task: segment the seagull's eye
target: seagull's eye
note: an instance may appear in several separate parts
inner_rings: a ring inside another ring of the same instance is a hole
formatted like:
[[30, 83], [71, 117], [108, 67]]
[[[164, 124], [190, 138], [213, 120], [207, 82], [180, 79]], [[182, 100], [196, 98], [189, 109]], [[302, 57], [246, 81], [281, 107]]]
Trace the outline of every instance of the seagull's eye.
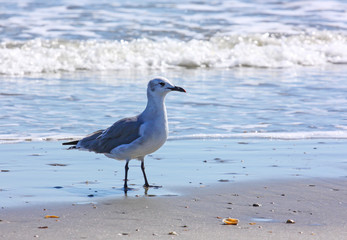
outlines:
[[166, 84], [164, 82], [161, 82], [159, 83], [162, 87]]

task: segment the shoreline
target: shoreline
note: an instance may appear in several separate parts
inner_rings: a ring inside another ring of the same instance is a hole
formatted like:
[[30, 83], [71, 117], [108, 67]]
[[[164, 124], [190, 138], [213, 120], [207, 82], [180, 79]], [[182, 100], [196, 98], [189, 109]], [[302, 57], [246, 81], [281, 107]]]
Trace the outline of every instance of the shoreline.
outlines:
[[[224, 185], [230, 183], [240, 184], [244, 182], [270, 181], [275, 178], [276, 181], [311, 178], [342, 178], [346, 176], [346, 140], [313, 140], [279, 141], [243, 139], [231, 139], [196, 141], [198, 140], [170, 141], [154, 154], [147, 157], [145, 162], [150, 184], [164, 187], [157, 189], [149, 189], [148, 194], [157, 196], [176, 195], [185, 189], [191, 189], [195, 187]], [[68, 151], [60, 146], [60, 142], [32, 142], [19, 144], [0, 145], [0, 150], [4, 156], [1, 165], [0, 179], [2, 183], [0, 187], [1, 207], [14, 207], [24, 205], [34, 205], [38, 203], [77, 203], [95, 201], [109, 197], [123, 197], [124, 162], [111, 159], [99, 154], [82, 151]], [[129, 179], [133, 191], [128, 192], [128, 196], [144, 195], [143, 186], [143, 178], [139, 162], [135, 160], [130, 162]]]
[[[74, 204], [42, 204], [31, 207], [3, 208], [0, 212], [0, 238], [5, 239], [79, 239], [108, 239], [112, 238], [143, 239], [214, 239], [231, 238], [240, 239], [340, 239], [347, 231], [347, 224], [345, 220], [345, 213], [347, 209], [347, 178], [303, 178], [305, 179], [286, 180], [227, 183], [202, 187], [186, 187], [181, 196], [137, 197], [107, 198], [95, 204], [78, 205]], [[237, 226], [222, 225], [222, 218], [228, 217], [236, 218], [240, 220]], [[295, 224], [286, 224], [287, 219], [295, 220]], [[45, 218], [46, 215], [60, 216], [58, 218]]]

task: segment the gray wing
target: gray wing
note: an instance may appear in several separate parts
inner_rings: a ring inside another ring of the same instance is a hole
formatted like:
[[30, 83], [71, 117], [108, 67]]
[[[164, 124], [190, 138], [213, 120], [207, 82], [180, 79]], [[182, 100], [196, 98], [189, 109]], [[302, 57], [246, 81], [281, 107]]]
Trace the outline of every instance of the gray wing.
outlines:
[[142, 123], [137, 115], [136, 117], [122, 119], [113, 124], [112, 126], [105, 130], [100, 130], [95, 132], [84, 138], [79, 141], [78, 146], [79, 147], [93, 151], [97, 153], [108, 153], [114, 148], [120, 145], [130, 143], [140, 137], [139, 133], [139, 129]]

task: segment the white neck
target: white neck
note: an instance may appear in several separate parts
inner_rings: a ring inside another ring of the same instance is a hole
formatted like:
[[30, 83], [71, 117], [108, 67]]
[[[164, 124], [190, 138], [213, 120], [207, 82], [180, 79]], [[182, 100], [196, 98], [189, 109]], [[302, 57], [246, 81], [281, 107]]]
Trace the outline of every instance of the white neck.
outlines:
[[143, 113], [142, 114], [145, 119], [149, 119], [153, 118], [162, 117], [165, 119], [167, 118], [165, 103], [164, 101], [166, 93], [165, 95], [153, 95], [149, 92], [147, 92], [147, 98], [148, 100], [147, 105]]

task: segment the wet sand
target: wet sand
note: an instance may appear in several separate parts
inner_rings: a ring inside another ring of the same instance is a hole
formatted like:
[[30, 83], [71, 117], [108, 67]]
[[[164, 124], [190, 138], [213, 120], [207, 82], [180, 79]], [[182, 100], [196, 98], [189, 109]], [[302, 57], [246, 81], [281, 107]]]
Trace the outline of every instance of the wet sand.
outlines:
[[[347, 233], [346, 215], [347, 209], [346, 145], [344, 140], [321, 140], [275, 141], [256, 139], [226, 139], [217, 141], [211, 140], [170, 141], [159, 151], [147, 158], [146, 170], [152, 184], [162, 185], [162, 188], [149, 190], [147, 195], [142, 187], [143, 181], [138, 162], [132, 162], [130, 168], [130, 184], [134, 189], [125, 197], [122, 191], [124, 162], [115, 161], [98, 154], [80, 151], [68, 151], [60, 146], [60, 142], [37, 142], [0, 145], [3, 155], [0, 177], [1, 182], [0, 193], [0, 239], [135, 239], [312, 239], [342, 239]], [[228, 217], [240, 219], [237, 226], [223, 225], [222, 219]], [[45, 218], [48, 215], [60, 218]], [[285, 223], [290, 219], [296, 223]]]
[[[236, 183], [229, 183], [206, 186], [185, 188], [182, 196], [153, 197], [149, 196], [126, 197], [114, 199], [110, 198], [95, 204], [78, 205], [70, 204], [40, 204], [34, 207], [12, 208], [1, 208], [0, 239], [129, 239], [343, 239], [347, 233], [346, 213], [347, 209], [347, 178], [327, 179], [318, 178], [312, 179], [264, 181]], [[230, 217], [239, 219], [239, 224], [235, 226], [222, 224], [222, 218]], [[60, 216], [58, 218], [45, 218], [46, 215]], [[293, 219], [295, 223], [285, 223], [289, 219]]]
[[[298, 180], [308, 178], [342, 178], [346, 176], [346, 161], [347, 149], [345, 140], [293, 140], [289, 141], [261, 139], [223, 139], [219, 140], [193, 140], [169, 141], [159, 150], [145, 159], [147, 176], [150, 184], [163, 186], [162, 188], [149, 190], [148, 194], [157, 196], [176, 195], [182, 195], [182, 189], [204, 186], [216, 186], [234, 183], [265, 181], [273, 179], [285, 179]], [[27, 142], [12, 144], [0, 144], [0, 151], [2, 155], [0, 162], [0, 208], [31, 206], [42, 203], [67, 203], [98, 202], [109, 197], [117, 198], [123, 196], [124, 161], [116, 161], [101, 154], [96, 154], [84, 151], [67, 150], [57, 141], [50, 142]], [[134, 190], [127, 194], [132, 197], [145, 194], [142, 188], [144, 182], [139, 162], [134, 160], [130, 162], [129, 183]]]

